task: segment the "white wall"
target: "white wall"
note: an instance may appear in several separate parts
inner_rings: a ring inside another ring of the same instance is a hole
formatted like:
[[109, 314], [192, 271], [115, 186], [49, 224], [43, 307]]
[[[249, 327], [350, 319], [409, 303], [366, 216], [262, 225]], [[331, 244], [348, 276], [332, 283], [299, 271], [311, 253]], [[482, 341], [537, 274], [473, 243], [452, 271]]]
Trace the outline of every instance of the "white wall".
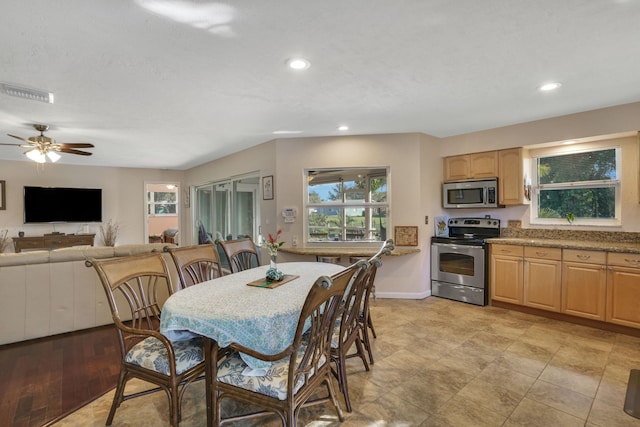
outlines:
[[[534, 148], [547, 143], [640, 131], [640, 102], [624, 105], [493, 129], [440, 139], [440, 153], [442, 157], [453, 155], [524, 146]], [[639, 164], [639, 145], [637, 136], [623, 138], [618, 140], [622, 148], [622, 227], [582, 227], [574, 225], [558, 226], [554, 228], [560, 229], [617, 231], [636, 232], [640, 231], [640, 196], [638, 192]], [[529, 225], [529, 206], [517, 206], [498, 209], [492, 209], [484, 211], [475, 209], [459, 209], [444, 211], [447, 216], [480, 216], [489, 215], [502, 221], [504, 227], [509, 219], [521, 220], [524, 227], [537, 228], [545, 228], [541, 226]]]
[[[430, 295], [429, 274], [429, 239], [433, 234], [433, 217], [445, 213], [452, 216], [480, 216], [489, 214], [502, 220], [528, 218], [528, 206], [522, 206], [484, 211], [472, 210], [452, 210], [445, 212], [441, 207], [442, 156], [539, 144], [562, 140], [640, 130], [640, 103], [620, 106], [440, 139], [419, 133], [355, 136], [277, 139], [186, 171], [67, 166], [46, 164], [43, 170], [30, 162], [0, 161], [0, 180], [7, 180], [7, 211], [0, 211], [0, 229], [9, 227], [12, 237], [21, 229], [31, 236], [53, 231], [50, 225], [22, 225], [22, 187], [26, 185], [95, 187], [104, 188], [104, 219], [114, 218], [123, 226], [118, 244], [144, 242], [144, 181], [173, 181], [192, 186], [255, 172], [262, 176], [274, 175], [274, 200], [260, 202], [260, 219], [263, 235], [283, 227], [286, 244], [290, 245], [292, 236], [297, 235], [301, 243], [304, 235], [302, 222], [303, 172], [305, 168], [389, 166], [391, 171], [392, 225], [417, 225], [419, 229], [419, 254], [386, 258], [379, 274], [378, 295], [392, 297], [419, 298]], [[623, 226], [619, 230], [640, 232], [640, 206], [638, 202], [638, 144], [630, 141], [623, 157]], [[183, 209], [181, 219], [183, 244], [192, 244], [193, 226], [190, 218], [192, 209]], [[284, 224], [279, 213], [284, 207], [297, 207], [299, 211], [298, 221], [292, 225]], [[78, 232], [79, 225], [56, 225], [56, 230], [69, 233]], [[91, 225], [91, 232], [97, 232], [97, 226]], [[423, 222], [428, 214], [429, 224]]]
[[[431, 227], [424, 224], [424, 216], [429, 214], [430, 204], [422, 205], [422, 148], [425, 136], [420, 133], [405, 134], [328, 137], [283, 139], [277, 141], [275, 188], [276, 192], [276, 213], [287, 207], [296, 207], [299, 213], [297, 221], [292, 224], [285, 224], [278, 217], [278, 227], [283, 228], [283, 237], [287, 245], [291, 245], [293, 235], [297, 235], [300, 243], [305, 235], [303, 225], [304, 169], [346, 167], [390, 167], [389, 179], [391, 199], [390, 224], [387, 237], [393, 238], [393, 226], [419, 226], [419, 253], [400, 257], [385, 257], [383, 268], [378, 272], [376, 289], [379, 296], [401, 296], [409, 298], [420, 298], [428, 295], [430, 288], [428, 281], [428, 263], [427, 259]], [[441, 164], [437, 158], [436, 165]], [[276, 226], [269, 228], [274, 231]]]
[[[0, 210], [0, 229], [9, 229], [9, 237], [16, 237], [19, 231], [24, 231], [26, 236], [34, 236], [52, 232], [77, 233], [82, 231], [82, 224], [23, 224], [23, 186], [34, 186], [101, 188], [103, 192], [103, 222], [112, 219], [120, 224], [120, 232], [116, 244], [145, 243], [144, 228], [144, 214], [145, 204], [144, 181], [167, 181], [182, 182], [184, 174], [182, 171], [174, 171], [147, 169], [79, 166], [59, 164], [47, 164], [40, 166], [30, 161], [0, 161], [0, 180], [6, 180], [6, 210]], [[101, 244], [99, 228], [99, 224], [91, 223], [88, 231], [96, 234], [96, 244]], [[189, 216], [188, 212], [183, 212], [181, 219]]]

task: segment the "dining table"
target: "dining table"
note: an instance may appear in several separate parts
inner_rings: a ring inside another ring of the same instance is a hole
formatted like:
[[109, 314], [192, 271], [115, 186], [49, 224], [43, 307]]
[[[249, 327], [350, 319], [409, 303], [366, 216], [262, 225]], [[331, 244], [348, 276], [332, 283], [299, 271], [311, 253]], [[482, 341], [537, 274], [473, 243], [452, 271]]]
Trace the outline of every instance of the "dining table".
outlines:
[[[271, 288], [275, 284], [266, 280], [267, 265], [258, 267], [227, 275], [185, 288], [173, 294], [165, 301], [161, 315], [160, 332], [172, 341], [177, 341], [202, 336], [216, 341], [221, 348], [234, 342], [266, 354], [276, 354], [292, 343], [303, 304], [310, 289], [320, 276], [330, 276], [344, 269], [342, 265], [314, 262], [288, 262], [278, 264], [278, 269], [288, 276], [290, 280], [281, 285]], [[247, 356], [241, 355], [248, 367], [245, 371], [245, 375], [264, 375], [270, 363]]]
[[[293, 341], [299, 318], [307, 295], [318, 278], [332, 275], [344, 269], [341, 265], [317, 262], [289, 262], [278, 264], [278, 269], [285, 273], [287, 281], [281, 284], [269, 282], [266, 278], [267, 266], [262, 266], [227, 275], [187, 287], [169, 296], [162, 308], [160, 332], [173, 342], [200, 336], [205, 337], [206, 389], [207, 426], [213, 426], [212, 381], [211, 351], [215, 340], [221, 348], [236, 343], [266, 354], [277, 354], [290, 345]], [[247, 366], [242, 375], [266, 375], [270, 363], [241, 354]]]

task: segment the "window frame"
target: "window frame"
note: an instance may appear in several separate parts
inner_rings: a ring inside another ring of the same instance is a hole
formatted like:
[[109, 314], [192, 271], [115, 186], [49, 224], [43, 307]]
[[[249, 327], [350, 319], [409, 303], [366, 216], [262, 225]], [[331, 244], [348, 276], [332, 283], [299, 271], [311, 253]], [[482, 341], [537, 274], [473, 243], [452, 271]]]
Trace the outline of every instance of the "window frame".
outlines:
[[[177, 216], [179, 213], [179, 199], [177, 191], [147, 191], [147, 215], [151, 217], [173, 216]], [[175, 202], [160, 202], [156, 201], [156, 193], [170, 193], [175, 194]], [[163, 213], [156, 213], [155, 207], [158, 205], [175, 205], [175, 212]]]
[[[346, 213], [349, 208], [365, 209], [366, 222], [375, 220], [375, 208], [386, 208], [386, 239], [390, 238], [391, 222], [391, 181], [390, 166], [373, 166], [369, 167], [312, 168], [311, 168], [304, 169], [303, 208], [303, 237], [305, 245], [318, 246], [352, 245], [377, 247], [384, 240], [363, 239], [341, 240], [309, 240], [309, 209], [316, 207], [325, 209], [327, 208], [342, 209], [342, 223], [340, 227], [343, 238], [348, 234], [346, 230], [355, 228], [346, 223]], [[311, 180], [310, 173], [334, 171], [338, 172], [342, 171], [342, 182], [352, 181], [360, 173], [365, 173], [373, 170], [384, 170], [384, 174], [366, 174], [367, 182], [378, 177], [384, 177], [386, 181], [386, 202], [374, 202], [368, 199], [372, 196], [370, 191], [351, 189], [344, 192], [342, 201], [317, 203], [309, 203], [309, 189]], [[353, 200], [350, 204], [345, 195], [350, 192], [361, 192], [365, 191], [365, 200]], [[368, 215], [366, 209], [372, 209]], [[365, 229], [365, 235], [370, 232]]]
[[[552, 147], [531, 151], [530, 173], [532, 185], [532, 191], [530, 215], [530, 225], [565, 225], [615, 227], [622, 225], [622, 193], [621, 189], [622, 179], [622, 149], [619, 144], [605, 143], [586, 143], [584, 144]], [[567, 189], [609, 188], [614, 187], [615, 207], [615, 218], [577, 218], [570, 223], [566, 218], [538, 218], [539, 208], [539, 198], [541, 190]], [[616, 179], [610, 180], [602, 180], [545, 184], [539, 185], [538, 180], [538, 159], [548, 157], [589, 152], [601, 151], [615, 149], [616, 173]]]

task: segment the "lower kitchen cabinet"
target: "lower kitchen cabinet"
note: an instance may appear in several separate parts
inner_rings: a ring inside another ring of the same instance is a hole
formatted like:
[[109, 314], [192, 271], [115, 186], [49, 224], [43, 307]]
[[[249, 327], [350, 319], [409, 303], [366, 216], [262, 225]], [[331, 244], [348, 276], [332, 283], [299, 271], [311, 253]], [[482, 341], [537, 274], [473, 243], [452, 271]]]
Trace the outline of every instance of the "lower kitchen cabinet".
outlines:
[[597, 251], [572, 250], [564, 249], [563, 253], [562, 272], [562, 299], [561, 312], [568, 314], [601, 321], [605, 321], [605, 308], [607, 272], [606, 267], [606, 253]]
[[493, 244], [491, 248], [490, 283], [490, 292], [492, 300], [500, 301], [515, 304], [523, 304], [523, 298], [522, 286], [523, 280], [523, 246]]
[[606, 320], [609, 322], [626, 326], [640, 328], [640, 255], [635, 254], [615, 253], [609, 253], [607, 262], [608, 266], [607, 273], [607, 305]]
[[532, 307], [552, 311], [559, 312], [561, 308], [561, 298], [562, 250], [558, 248], [532, 247], [524, 247], [524, 261], [523, 304]]
[[490, 290], [491, 300], [600, 321], [632, 328], [640, 328], [640, 254], [530, 246], [490, 244]]

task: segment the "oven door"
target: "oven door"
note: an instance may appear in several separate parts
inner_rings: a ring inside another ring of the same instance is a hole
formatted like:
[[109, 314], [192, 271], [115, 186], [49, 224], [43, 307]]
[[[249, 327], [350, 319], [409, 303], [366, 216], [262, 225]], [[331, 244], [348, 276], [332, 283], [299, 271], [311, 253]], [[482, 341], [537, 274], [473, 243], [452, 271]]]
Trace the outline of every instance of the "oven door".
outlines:
[[437, 281], [469, 286], [481, 288], [485, 288], [485, 250], [483, 246], [462, 245], [451, 243], [432, 243], [431, 248], [431, 279]]

